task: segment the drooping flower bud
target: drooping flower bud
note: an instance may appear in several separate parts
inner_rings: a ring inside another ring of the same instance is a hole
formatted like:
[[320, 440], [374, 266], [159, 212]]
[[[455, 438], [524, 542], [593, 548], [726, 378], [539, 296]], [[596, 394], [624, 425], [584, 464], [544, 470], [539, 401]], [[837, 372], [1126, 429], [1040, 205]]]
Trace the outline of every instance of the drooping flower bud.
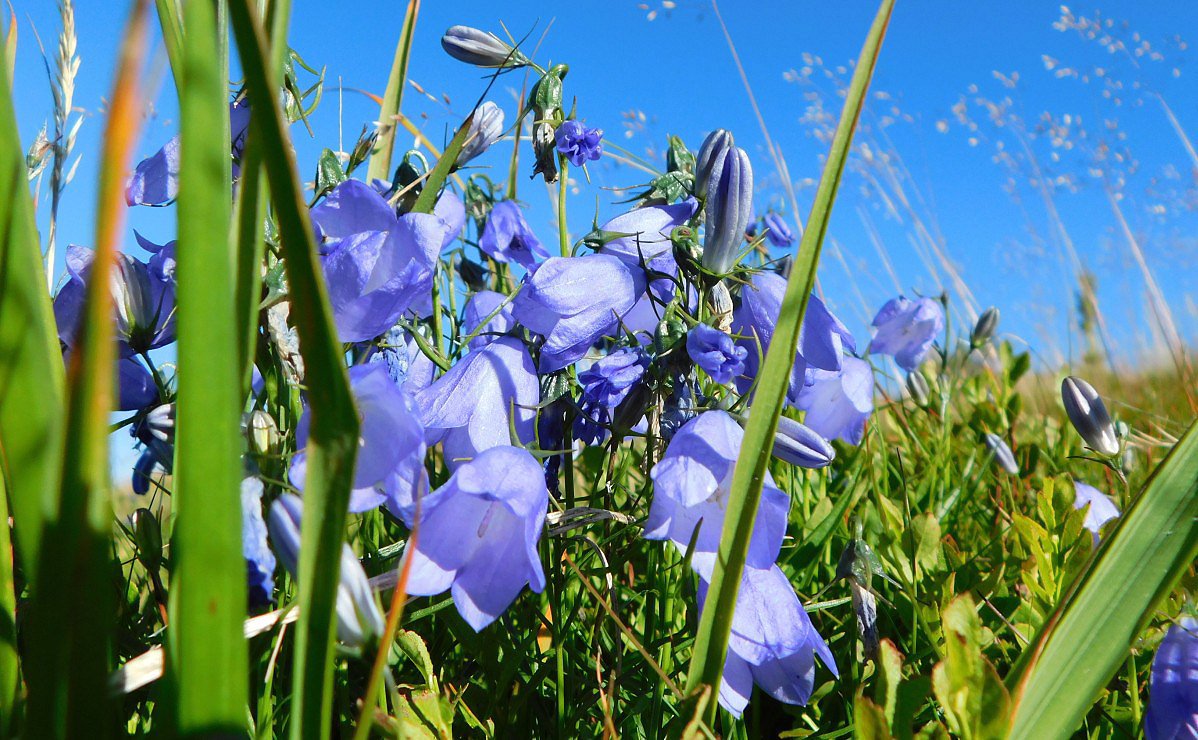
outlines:
[[491, 101], [486, 101], [480, 105], [471, 118], [467, 137], [459, 153], [455, 163], [455, 167], [461, 167], [483, 153], [497, 141], [501, 138], [504, 130], [504, 114], [501, 108]]
[[713, 174], [720, 171], [725, 157], [734, 146], [732, 135], [728, 130], [718, 129], [709, 134], [704, 141], [695, 160], [695, 194], [699, 197], [706, 197]]
[[1111, 456], [1119, 453], [1119, 441], [1109, 414], [1102, 399], [1094, 388], [1086, 381], [1071, 375], [1063, 381], [1061, 390], [1063, 404], [1070, 420], [1077, 431], [1090, 448], [1102, 455]]
[[731, 327], [734, 305], [730, 292], [725, 281], [720, 280], [712, 289], [708, 295], [708, 303], [712, 313], [713, 326], [719, 330], [727, 332]]
[[922, 372], [917, 369], [907, 374], [906, 381], [906, 386], [911, 397], [918, 406], [926, 408], [929, 404], [930, 392], [930, 388], [928, 382]]
[[485, 268], [478, 263], [467, 258], [463, 258], [458, 264], [458, 273], [463, 282], [473, 291], [477, 292], [486, 289], [489, 272]]
[[735, 265], [752, 212], [753, 177], [748, 155], [743, 149], [732, 148], [723, 159], [722, 166], [710, 176], [704, 211], [705, 237], [703, 259], [703, 266], [712, 272], [719, 274], [726, 273]]
[[999, 310], [995, 307], [990, 307], [983, 312], [972, 330], [970, 340], [972, 347], [976, 348], [985, 344], [994, 334], [1000, 318]]
[[273, 417], [263, 409], [256, 409], [245, 416], [244, 430], [249, 443], [249, 447], [252, 452], [261, 456], [267, 456], [277, 453], [280, 440], [279, 429]]
[[523, 54], [493, 34], [476, 28], [460, 25], [455, 25], [447, 30], [441, 40], [442, 47], [453, 58], [466, 63], [485, 68], [515, 68], [525, 66], [529, 61]]
[[1021, 471], [1014, 457], [1012, 450], [1000, 436], [989, 432], [984, 435], [984, 441], [987, 448], [993, 455], [996, 463], [1005, 471], [1012, 475], [1018, 476]]
[[783, 416], [779, 419], [772, 450], [774, 456], [793, 465], [804, 468], [815, 469], [826, 467], [835, 459], [835, 450], [822, 436], [799, 422]]

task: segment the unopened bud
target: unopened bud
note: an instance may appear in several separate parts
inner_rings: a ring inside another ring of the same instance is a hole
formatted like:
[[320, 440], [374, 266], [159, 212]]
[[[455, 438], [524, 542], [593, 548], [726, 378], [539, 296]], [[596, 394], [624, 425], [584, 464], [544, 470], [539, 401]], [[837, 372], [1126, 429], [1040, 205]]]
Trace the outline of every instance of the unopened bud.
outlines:
[[920, 370], [915, 370], [907, 374], [906, 381], [908, 392], [917, 405], [921, 407], [927, 407], [929, 403], [930, 393], [930, 388], [928, 382]]
[[658, 323], [654, 338], [654, 351], [659, 355], [667, 354], [684, 342], [687, 335], [687, 329], [685, 323], [671, 312]]
[[780, 417], [772, 449], [773, 455], [782, 460], [796, 466], [811, 469], [824, 468], [835, 459], [835, 450], [821, 435], [802, 424], [786, 417]]
[[1063, 404], [1070, 420], [1077, 431], [1090, 448], [1104, 456], [1113, 456], [1118, 454], [1120, 448], [1115, 429], [1103, 400], [1089, 383], [1071, 375], [1063, 381], [1061, 390]]
[[158, 520], [150, 510], [145, 508], [139, 508], [131, 515], [131, 528], [134, 540], [137, 547], [137, 558], [147, 570], [153, 572], [159, 569], [162, 556], [162, 539], [160, 526]]
[[753, 191], [753, 174], [747, 153], [743, 149], [733, 148], [724, 157], [720, 168], [711, 173], [704, 209], [704, 221], [705, 235], [703, 257], [703, 266], [713, 273], [720, 274], [726, 273], [736, 264], [745, 233], [751, 219]]
[[707, 195], [711, 179], [714, 173], [718, 173], [722, 167], [724, 159], [734, 146], [733, 136], [729, 131], [722, 129], [717, 129], [709, 134], [704, 141], [695, 160], [695, 194], [701, 198]]
[[485, 68], [514, 68], [526, 65], [529, 61], [523, 54], [493, 34], [476, 28], [461, 25], [457, 25], [448, 29], [442, 37], [441, 45], [448, 54], [459, 61]]
[[279, 429], [273, 417], [263, 409], [256, 409], [247, 415], [244, 424], [250, 450], [257, 455], [266, 456], [277, 452], [280, 439]]
[[985, 344], [994, 334], [998, 324], [1000, 316], [999, 311], [996, 307], [990, 307], [983, 312], [979, 318], [972, 331], [970, 340], [973, 347], [979, 347]]
[[475, 261], [469, 259], [463, 258], [458, 264], [458, 273], [462, 280], [471, 290], [477, 292], [487, 289], [488, 271]]
[[987, 448], [993, 455], [996, 463], [1005, 471], [1012, 475], [1018, 476], [1020, 472], [1019, 467], [1010, 448], [1000, 436], [992, 433], [986, 433], [984, 436], [984, 441]]
[[486, 101], [480, 105], [471, 118], [467, 137], [456, 159], [455, 166], [459, 168], [483, 153], [502, 137], [504, 129], [504, 121], [505, 117], [502, 109], [491, 101]]

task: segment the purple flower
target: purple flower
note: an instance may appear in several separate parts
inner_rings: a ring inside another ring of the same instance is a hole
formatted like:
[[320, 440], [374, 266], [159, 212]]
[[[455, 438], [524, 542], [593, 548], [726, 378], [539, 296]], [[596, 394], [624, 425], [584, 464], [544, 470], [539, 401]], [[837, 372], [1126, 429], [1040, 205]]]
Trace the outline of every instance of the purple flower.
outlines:
[[436, 365], [421, 351], [413, 338], [403, 328], [393, 327], [384, 336], [378, 351], [370, 357], [369, 362], [383, 365], [392, 381], [412, 395], [431, 384]]
[[603, 133], [602, 129], [587, 127], [577, 120], [567, 120], [555, 130], [555, 141], [558, 152], [564, 156], [576, 167], [582, 166], [588, 161], [598, 160], [602, 156], [603, 150], [602, 141]]
[[[831, 651], [815, 628], [786, 577], [776, 564], [763, 568], [746, 567], [743, 571], [734, 613], [728, 649], [718, 698], [721, 706], [737, 717], [741, 716], [749, 701], [755, 684], [775, 699], [788, 704], [805, 705], [814, 688], [815, 656], [819, 657], [835, 677], [838, 673]], [[700, 609], [704, 608], [709, 584], [701, 578], [698, 593]]]
[[1170, 627], [1153, 660], [1148, 703], [1145, 719], [1144, 729], [1147, 740], [1178, 740], [1182, 738], [1198, 738], [1198, 619], [1188, 615]]
[[497, 262], [519, 264], [530, 272], [536, 269], [538, 262], [549, 258], [549, 254], [528, 225], [519, 206], [513, 201], [508, 200], [496, 203], [488, 217], [479, 240], [479, 248]]
[[872, 370], [868, 363], [855, 357], [845, 356], [841, 371], [809, 370], [810, 385], [804, 387], [799, 395], [797, 407], [807, 412], [804, 421], [805, 425], [829, 440], [838, 438], [852, 445], [858, 445], [863, 437], [865, 424], [873, 409], [873, 379]]
[[[340, 567], [340, 579], [336, 600], [337, 636], [342, 643], [354, 647], [361, 646], [369, 637], [382, 635], [384, 628], [383, 616], [374, 598], [369, 581], [359, 561], [348, 544], [343, 544]], [[299, 496], [284, 494], [273, 503], [269, 512], [268, 527], [271, 542], [278, 558], [294, 579], [298, 571], [303, 503]]]
[[579, 381], [582, 386], [582, 394], [580, 400], [581, 413], [577, 419], [576, 437], [588, 444], [594, 444], [604, 437], [604, 425], [610, 425], [616, 408], [626, 399], [644, 375], [650, 360], [640, 348], [623, 348], [614, 351], [593, 363], [590, 367], [579, 374]]
[[[675, 227], [686, 224], [695, 214], [699, 205], [694, 198], [689, 198], [681, 203], [669, 205], [659, 205], [636, 208], [615, 217], [603, 224], [599, 230], [602, 235], [612, 239], [603, 245], [600, 252], [617, 256], [630, 267], [638, 268], [647, 264], [651, 269], [672, 275], [677, 271], [670, 234]], [[672, 291], [673, 286], [665, 281]]]
[[780, 214], [770, 211], [764, 218], [764, 225], [768, 230], [766, 234], [767, 238], [773, 246], [781, 248], [789, 246], [794, 243], [795, 237], [784, 219]]
[[483, 290], [472, 295], [465, 307], [462, 327], [464, 336], [475, 335], [467, 345], [472, 350], [478, 349], [493, 341], [499, 336], [510, 332], [516, 325], [512, 313], [512, 304], [508, 297], [495, 291]]
[[807, 426], [782, 415], [779, 420], [772, 451], [774, 456], [793, 465], [810, 469], [824, 468], [836, 458], [834, 448], [819, 434]]
[[1082, 482], [1074, 480], [1075, 496], [1074, 508], [1079, 510], [1088, 506], [1083, 525], [1088, 530], [1092, 532], [1095, 545], [1097, 544], [1102, 526], [1108, 522], [1120, 516], [1120, 511], [1110, 498], [1094, 487]]
[[[691, 566], [702, 579], [710, 579], [714, 567], [735, 465], [743, 438], [743, 430], [729, 414], [719, 409], [702, 413], [682, 427], [672, 438], [662, 459], [651, 472], [654, 488], [653, 498], [643, 537], [652, 540], [671, 540], [680, 553], [686, 552], [695, 529], [699, 527]], [[776, 561], [787, 524], [789, 496], [775, 486], [767, 471], [747, 558], [748, 567], [769, 568]]]
[[[424, 460], [425, 448], [424, 433], [413, 398], [393, 382], [384, 366], [373, 363], [350, 367], [349, 376], [356, 409], [361, 420], [359, 447], [355, 463], [353, 489], [350, 496], [349, 511], [356, 513], [367, 511], [385, 503], [391, 512], [409, 523], [416, 499], [424, 495], [428, 486]], [[302, 491], [306, 475], [306, 451], [310, 422], [310, 410], [306, 409], [297, 426], [297, 446], [300, 450], [292, 460], [289, 476], [295, 486]]]
[[443, 190], [434, 207], [433, 212], [446, 225], [446, 230], [442, 244], [442, 250], [448, 248], [461, 234], [466, 224], [466, 215], [464, 203], [458, 195], [447, 188]]
[[722, 385], [728, 383], [743, 372], [748, 351], [746, 347], [737, 345], [729, 334], [704, 324], [698, 324], [687, 333], [686, 347], [690, 358], [716, 382]]
[[428, 444], [442, 443], [445, 460], [453, 467], [493, 447], [513, 444], [510, 430], [514, 427], [519, 443], [526, 444], [533, 442], [536, 408], [540, 401], [540, 389], [532, 359], [522, 343], [517, 338], [503, 337], [469, 353], [445, 374], [415, 396]]
[[529, 277], [514, 301], [513, 315], [517, 321], [531, 331], [544, 337], [540, 366], [541, 372], [551, 372], [565, 367], [582, 357], [598, 339], [613, 332], [620, 318], [631, 309], [645, 290], [643, 271], [628, 268], [619, 258], [606, 254], [594, 254], [578, 257], [550, 258]]
[[441, 45], [450, 56], [466, 63], [482, 67], [493, 67], [510, 68], [522, 66], [528, 63], [527, 58], [520, 52], [493, 34], [468, 26], [457, 25], [449, 28], [442, 36]]
[[395, 324], [402, 314], [430, 293], [436, 261], [445, 242], [447, 223], [434, 214], [409, 213], [397, 218], [394, 209], [373, 188], [359, 181], [347, 180], [338, 185], [310, 214], [323, 240], [321, 261], [340, 339], [344, 342], [367, 341], [384, 333]]
[[704, 229], [705, 233], [702, 264], [708, 270], [717, 274], [727, 273], [737, 262], [752, 213], [753, 174], [747, 153], [742, 149], [730, 146], [721, 161], [713, 162], [704, 209]]
[[273, 576], [277, 560], [267, 544], [267, 528], [262, 513], [263, 484], [257, 477], [246, 477], [241, 482], [242, 528], [242, 539], [243, 555], [246, 561], [249, 603], [253, 606], [263, 606], [273, 601], [274, 580]]
[[160, 468], [168, 473], [172, 471], [174, 454], [173, 445], [175, 414], [174, 404], [161, 404], [151, 409], [139, 420], [130, 427], [130, 433], [143, 448], [143, 452], [135, 464], [131, 482], [133, 491], [139, 495], [148, 493], [154, 472]]
[[537, 549], [548, 506], [548, 493], [540, 464], [526, 451], [516, 447], [501, 446], [489, 449], [455, 470], [447, 483], [428, 497], [421, 512], [416, 546], [409, 554], [411, 566], [406, 588], [411, 595], [430, 596], [450, 590], [459, 613], [475, 631], [481, 631], [508, 608], [526, 585], [539, 594], [546, 584]]
[[472, 116], [467, 138], [460, 151], [455, 164], [459, 168], [483, 153], [502, 137], [504, 130], [504, 113], [496, 104], [490, 101], [485, 101], [475, 110]]
[[1102, 398], [1093, 386], [1083, 379], [1070, 375], [1062, 383], [1062, 400], [1068, 416], [1077, 431], [1090, 448], [1102, 455], [1111, 456], [1117, 455], [1120, 450], [1120, 443], [1108, 411]]
[[944, 329], [944, 315], [942, 307], [935, 299], [921, 298], [914, 301], [900, 296], [886, 303], [874, 318], [872, 325], [876, 329], [868, 350], [873, 354], [892, 355], [899, 366], [908, 372], [916, 369], [922, 362], [936, 337]]

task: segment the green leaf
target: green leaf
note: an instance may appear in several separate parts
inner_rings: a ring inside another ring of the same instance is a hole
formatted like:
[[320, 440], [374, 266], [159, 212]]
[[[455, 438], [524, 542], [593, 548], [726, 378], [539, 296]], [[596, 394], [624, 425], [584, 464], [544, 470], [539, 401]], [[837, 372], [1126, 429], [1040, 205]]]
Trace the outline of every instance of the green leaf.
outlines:
[[1198, 423], [1191, 427], [1150, 478], [1146, 486], [1102, 544], [1092, 565], [1073, 583], [1006, 681], [1016, 699], [1012, 738], [1065, 738], [1078, 728], [1103, 687], [1123, 665], [1131, 645], [1159, 603], [1198, 556]]
[[[9, 527], [0, 525], [0, 735], [9, 736], [16, 733], [15, 714], [20, 686], [19, 679], [19, 663], [16, 624], [16, 603], [12, 565], [12, 559], [6, 555], [12, 551]], [[0, 469], [0, 522], [7, 522], [8, 507], [5, 477]]]
[[346, 175], [337, 156], [332, 150], [325, 148], [319, 157], [315, 179], [315, 192], [317, 197], [322, 196], [330, 191], [346, 179]]
[[[856, 126], [894, 4], [892, 0], [883, 0], [862, 50], [846, 96], [846, 100], [795, 261], [754, 398], [754, 412], [750, 417], [735, 470], [707, 606], [701, 615], [688, 676], [688, 693], [693, 695], [699, 686], [719, 686], [740, 581], [764, 480], [798, 342], [798, 337], [833, 205]], [[717, 705], [713, 700], [703, 713], [709, 726], [713, 724]]]
[[1008, 729], [1010, 697], [992, 665], [981, 653], [982, 626], [972, 599], [966, 595], [955, 598], [943, 611], [943, 624], [945, 645], [944, 660], [933, 668], [932, 683], [936, 698], [943, 710], [950, 729], [958, 736], [969, 739], [1005, 738]]
[[407, 72], [417, 16], [419, 12], [420, 0], [409, 0], [386, 89], [380, 107], [379, 121], [380, 125], [379, 133], [368, 166], [367, 183], [377, 179], [389, 180], [391, 176], [391, 165], [396, 129], [395, 118], [400, 111], [403, 93], [407, 80]]
[[401, 652], [416, 666], [427, 684], [432, 684], [435, 673], [435, 669], [427, 647], [421, 636], [411, 630], [400, 630], [396, 636], [396, 643]]

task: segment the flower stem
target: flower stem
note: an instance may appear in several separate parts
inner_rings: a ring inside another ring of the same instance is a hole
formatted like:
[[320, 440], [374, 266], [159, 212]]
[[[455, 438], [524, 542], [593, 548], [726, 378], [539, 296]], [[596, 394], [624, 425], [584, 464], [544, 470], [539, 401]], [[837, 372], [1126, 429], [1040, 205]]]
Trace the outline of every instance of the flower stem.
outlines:
[[566, 219], [566, 202], [568, 163], [565, 157], [559, 155], [559, 190], [557, 202], [557, 217], [559, 232], [561, 256], [566, 257], [570, 256], [570, 244]]

